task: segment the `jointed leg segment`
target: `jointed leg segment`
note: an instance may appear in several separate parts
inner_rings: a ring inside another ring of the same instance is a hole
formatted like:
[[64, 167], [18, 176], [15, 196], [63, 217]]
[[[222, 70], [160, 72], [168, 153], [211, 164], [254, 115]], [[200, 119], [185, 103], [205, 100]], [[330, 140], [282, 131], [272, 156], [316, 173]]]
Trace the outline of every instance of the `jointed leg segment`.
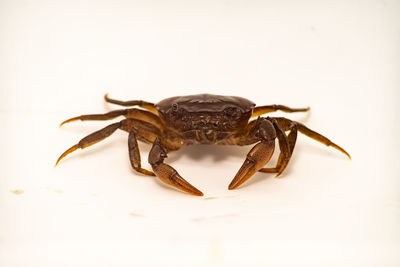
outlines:
[[143, 174], [148, 175], [154, 176], [154, 173], [145, 169], [141, 168], [141, 162], [139, 148], [137, 142], [137, 138], [143, 141], [148, 143], [152, 142], [159, 136], [159, 132], [158, 128], [151, 124], [146, 122], [134, 119], [126, 119], [119, 122], [112, 124], [81, 139], [78, 143], [67, 150], [60, 156], [56, 163], [56, 166], [60, 161], [60, 160], [72, 152], [80, 148], [83, 149], [94, 144], [103, 140], [109, 136], [113, 133], [118, 129], [124, 130], [129, 132], [128, 145], [130, 160], [132, 167], [137, 171]]
[[287, 137], [289, 148], [290, 155], [285, 158], [288, 160], [284, 160], [285, 157], [283, 152], [280, 153], [276, 166], [277, 167], [271, 168], [263, 168], [259, 170], [260, 172], [273, 173], [277, 173], [275, 177], [278, 177], [283, 171], [286, 167], [292, 155], [295, 145], [297, 137], [297, 126], [293, 123], [290, 129], [290, 132]]
[[78, 120], [85, 121], [109, 120], [113, 119], [119, 116], [124, 116], [127, 118], [131, 118], [139, 120], [150, 123], [156, 126], [160, 129], [162, 128], [162, 124], [159, 117], [153, 113], [148, 111], [134, 108], [130, 109], [124, 109], [111, 111], [107, 113], [101, 114], [90, 114], [82, 115], [68, 119], [61, 123], [60, 126], [70, 122]]
[[121, 126], [121, 122], [119, 122], [106, 126], [106, 127], [87, 136], [80, 140], [78, 143], [67, 150], [59, 157], [55, 165], [57, 165], [60, 161], [63, 158], [72, 152], [80, 148], [83, 149], [96, 143], [101, 141], [109, 136], [117, 130]]
[[301, 123], [294, 121], [292, 121], [286, 118], [282, 117], [277, 117], [275, 118], [274, 118], [278, 123], [285, 131], [290, 130], [292, 124], [293, 125], [294, 124], [300, 132], [309, 137], [327, 146], [331, 146], [336, 149], [343, 153], [350, 159], [352, 159], [351, 158], [350, 154], [343, 149], [343, 148], [338, 145], [334, 143], [326, 137], [310, 129]]
[[104, 99], [105, 97], [105, 101], [114, 104], [124, 106], [134, 106], [136, 105], [149, 110], [156, 114], [158, 113], [157, 109], [156, 109], [154, 104], [152, 103], [140, 100], [121, 101], [119, 100], [112, 99], [108, 97], [108, 94], [105, 94]]
[[269, 105], [265, 106], [261, 106], [255, 107], [253, 111], [252, 118], [260, 116], [267, 113], [274, 112], [279, 110], [287, 113], [300, 112], [305, 112], [309, 110], [310, 109], [309, 107], [303, 108], [292, 108], [282, 105]]
[[152, 172], [147, 170], [141, 167], [141, 160], [139, 148], [137, 141], [136, 135], [134, 130], [133, 129], [129, 132], [128, 141], [128, 147], [130, 162], [132, 167], [137, 171], [143, 174], [151, 176], [155, 176], [156, 175]]
[[70, 122], [78, 120], [84, 121], [93, 120], [108, 120], [113, 119], [117, 117], [122, 115], [126, 115], [128, 112], [129, 111], [125, 109], [123, 110], [114, 110], [110, 112], [103, 114], [91, 114], [83, 115], [71, 118], [62, 122], [60, 125], [60, 127], [65, 124]]

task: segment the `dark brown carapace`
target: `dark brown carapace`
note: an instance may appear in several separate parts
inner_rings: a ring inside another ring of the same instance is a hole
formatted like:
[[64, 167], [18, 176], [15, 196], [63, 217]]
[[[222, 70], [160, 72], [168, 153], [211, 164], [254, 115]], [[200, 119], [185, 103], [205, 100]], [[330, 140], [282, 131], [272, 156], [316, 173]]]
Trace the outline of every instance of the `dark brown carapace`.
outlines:
[[[241, 97], [204, 94], [173, 97], [165, 99], [156, 104], [139, 100], [125, 101], [110, 99], [106, 93], [105, 100], [110, 103], [125, 106], [138, 106], [143, 109], [133, 108], [116, 110], [103, 114], [83, 115], [66, 120], [60, 125], [77, 120], [108, 120], [121, 116], [125, 116], [125, 118], [85, 137], [62, 154], [57, 161], [56, 166], [62, 158], [79, 148], [83, 149], [105, 139], [118, 129], [129, 132], [128, 146], [131, 165], [137, 171], [145, 175], [156, 176], [162, 181], [179, 189], [194, 195], [202, 196], [203, 193], [183, 179], [174, 168], [163, 162], [169, 151], [177, 150], [184, 145], [205, 144], [234, 145], [255, 145], [247, 155], [243, 164], [230, 184], [228, 189], [235, 189], [257, 172], [276, 173], [276, 178], [284, 171], [292, 155], [295, 145], [298, 131], [326, 145], [331, 146], [350, 157], [346, 151], [325, 137], [300, 123], [283, 117], [260, 117], [261, 115], [279, 110], [285, 112], [304, 112], [310, 108], [291, 108], [281, 105], [256, 106], [253, 102]], [[152, 144], [148, 159], [153, 171], [142, 169], [138, 141]], [[272, 168], [264, 168], [270, 159], [275, 149], [275, 139], [278, 139], [280, 154], [276, 166]]]

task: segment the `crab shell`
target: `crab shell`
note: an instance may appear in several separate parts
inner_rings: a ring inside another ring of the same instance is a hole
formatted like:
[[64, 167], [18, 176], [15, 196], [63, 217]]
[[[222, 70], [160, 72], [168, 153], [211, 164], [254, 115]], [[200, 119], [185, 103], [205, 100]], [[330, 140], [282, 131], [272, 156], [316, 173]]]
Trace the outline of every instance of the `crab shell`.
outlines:
[[[197, 131], [208, 132], [209, 135], [220, 132], [229, 133], [233, 133], [238, 132], [244, 128], [251, 116], [255, 105], [252, 101], [241, 97], [233, 96], [226, 96], [207, 94], [197, 94], [199, 95], [178, 96], [165, 99], [155, 105], [161, 119], [167, 127], [181, 133], [195, 130]], [[200, 143], [208, 143], [206, 139]]]

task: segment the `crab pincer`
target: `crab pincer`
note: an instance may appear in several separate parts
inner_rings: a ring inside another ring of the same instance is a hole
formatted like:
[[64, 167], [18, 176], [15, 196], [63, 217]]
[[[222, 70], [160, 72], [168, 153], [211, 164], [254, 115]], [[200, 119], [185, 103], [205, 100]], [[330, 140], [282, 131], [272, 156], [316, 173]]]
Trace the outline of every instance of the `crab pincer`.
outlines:
[[245, 160], [243, 164], [229, 185], [228, 189], [232, 190], [239, 186], [247, 180], [268, 163], [273, 154], [275, 147], [275, 140], [269, 140], [267, 141], [263, 141], [254, 146], [247, 155]]
[[153, 170], [156, 175], [161, 181], [188, 193], [198, 196], [203, 196], [203, 193], [189, 183], [183, 178], [179, 174], [174, 168], [169, 165], [164, 163], [164, 160], [167, 156], [167, 150], [163, 144], [157, 139], [156, 139], [149, 154], [149, 162]]

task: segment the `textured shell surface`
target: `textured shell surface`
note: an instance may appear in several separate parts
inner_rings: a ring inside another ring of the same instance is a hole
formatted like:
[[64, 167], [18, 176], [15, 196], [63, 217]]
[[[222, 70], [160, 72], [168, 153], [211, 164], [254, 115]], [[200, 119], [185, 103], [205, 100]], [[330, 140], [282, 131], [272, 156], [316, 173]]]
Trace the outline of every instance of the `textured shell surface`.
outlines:
[[184, 109], [189, 112], [220, 112], [229, 107], [233, 107], [238, 108], [243, 112], [247, 112], [253, 109], [256, 104], [251, 101], [243, 97], [231, 96], [227, 96], [208, 94], [198, 94], [196, 95], [178, 96], [165, 99], [156, 104], [157, 110], [162, 113], [167, 111], [172, 108], [173, 105]]

